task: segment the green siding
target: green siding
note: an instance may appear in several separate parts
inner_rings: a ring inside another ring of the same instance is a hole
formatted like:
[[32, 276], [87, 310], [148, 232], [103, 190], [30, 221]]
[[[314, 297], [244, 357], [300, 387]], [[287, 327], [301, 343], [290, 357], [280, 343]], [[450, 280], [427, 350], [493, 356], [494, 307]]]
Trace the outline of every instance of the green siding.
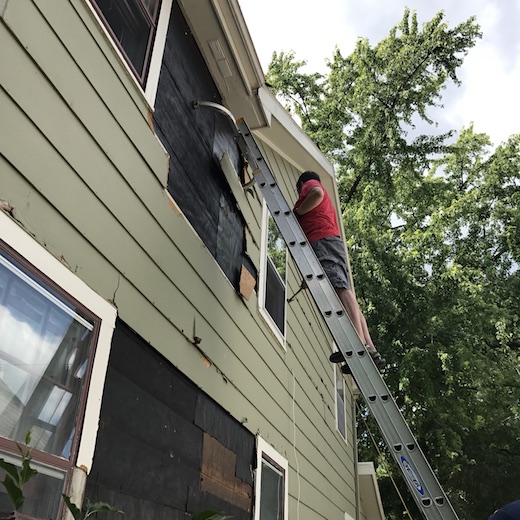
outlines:
[[[301, 518], [343, 519], [343, 510], [353, 511], [355, 442], [350, 424], [348, 445], [335, 432], [334, 372], [328, 360], [332, 341], [307, 292], [288, 305], [287, 350], [283, 349], [258, 312], [255, 292], [247, 302], [237, 294], [183, 216], [172, 211], [166, 197], [167, 156], [147, 123], [148, 106], [83, 1], [18, 0], [0, 4], [0, 13], [5, 12], [0, 28], [0, 47], [5, 50], [0, 93], [0, 165], [1, 171], [0, 198], [12, 203], [14, 219], [99, 294], [116, 305], [121, 318], [254, 433], [258, 432], [290, 461], [290, 508], [295, 511], [299, 493]], [[248, 252], [259, 268], [261, 209], [260, 197], [231, 185], [248, 224], [247, 238]], [[270, 149], [263, 150], [286, 195], [293, 200], [296, 169]], [[292, 262], [288, 271], [288, 297], [298, 290], [301, 280]], [[192, 343], [194, 335], [202, 339], [198, 351]], [[209, 368], [203, 363], [200, 351], [213, 363]]]

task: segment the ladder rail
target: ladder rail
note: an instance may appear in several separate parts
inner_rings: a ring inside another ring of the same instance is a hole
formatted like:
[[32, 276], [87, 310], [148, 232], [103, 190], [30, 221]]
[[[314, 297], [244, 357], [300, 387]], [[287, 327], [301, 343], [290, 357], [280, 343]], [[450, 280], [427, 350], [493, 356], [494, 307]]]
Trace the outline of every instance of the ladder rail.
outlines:
[[391, 453], [405, 477], [406, 482], [419, 508], [427, 520], [459, 520], [443, 490], [382, 377], [366, 349], [362, 344], [334, 289], [330, 283], [292, 210], [287, 203], [251, 132], [244, 121], [239, 118], [237, 125], [240, 135], [236, 138], [243, 154], [248, 156], [258, 186], [288, 248], [308, 287], [338, 347], [347, 361], [370, 411], [378, 423], [386, 443]]

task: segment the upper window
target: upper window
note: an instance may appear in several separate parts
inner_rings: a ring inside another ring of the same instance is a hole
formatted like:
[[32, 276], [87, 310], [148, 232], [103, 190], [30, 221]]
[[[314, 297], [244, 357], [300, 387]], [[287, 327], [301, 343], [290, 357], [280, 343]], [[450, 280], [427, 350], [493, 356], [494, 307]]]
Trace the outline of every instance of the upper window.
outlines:
[[161, 0], [91, 0], [101, 17], [141, 84], [144, 85], [150, 62], [154, 37], [156, 31]]
[[282, 236], [274, 220], [266, 206], [264, 204], [263, 221], [263, 237], [262, 244], [263, 268], [261, 272], [260, 291], [260, 308], [264, 310], [270, 323], [275, 331], [280, 334], [282, 338], [285, 336], [286, 306], [286, 281], [287, 259], [287, 248]]
[[[23, 512], [37, 517], [48, 518], [56, 516], [67, 470], [72, 466], [77, 445], [85, 383], [89, 372], [97, 320], [46, 282], [41, 277], [8, 253], [0, 249], [0, 457], [15, 463], [19, 460], [16, 442], [23, 442], [30, 431], [32, 456], [39, 473], [27, 490], [27, 498]], [[0, 505], [6, 499], [0, 491]]]
[[255, 492], [255, 513], [254, 520], [287, 520], [288, 516], [287, 497], [288, 499], [288, 482], [287, 478], [288, 464], [287, 460], [284, 458], [269, 445], [262, 438], [258, 437], [257, 452], [257, 462]]

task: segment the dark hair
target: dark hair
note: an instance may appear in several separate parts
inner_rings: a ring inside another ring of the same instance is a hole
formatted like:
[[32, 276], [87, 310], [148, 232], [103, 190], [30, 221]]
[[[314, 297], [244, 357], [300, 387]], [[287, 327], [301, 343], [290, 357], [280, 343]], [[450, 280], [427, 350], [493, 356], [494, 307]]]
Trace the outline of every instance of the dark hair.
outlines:
[[310, 180], [314, 180], [321, 181], [320, 177], [319, 176], [316, 172], [312, 171], [304, 171], [300, 176], [297, 181], [296, 186], [299, 192], [301, 188], [304, 183]]

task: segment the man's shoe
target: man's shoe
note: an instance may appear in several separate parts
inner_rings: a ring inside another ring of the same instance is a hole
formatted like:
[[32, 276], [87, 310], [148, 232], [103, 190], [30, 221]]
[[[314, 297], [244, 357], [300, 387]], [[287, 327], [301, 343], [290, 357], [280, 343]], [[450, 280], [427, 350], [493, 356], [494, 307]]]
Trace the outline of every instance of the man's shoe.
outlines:
[[348, 365], [349, 364], [345, 364], [341, 366], [341, 372], [345, 375], [352, 375], [352, 373]]
[[369, 353], [376, 366], [378, 369], [382, 369], [386, 365], [386, 361], [381, 355], [378, 351], [375, 351], [369, 350]]
[[340, 351], [336, 351], [329, 356], [329, 360], [333, 363], [337, 363], [344, 362], [345, 360], [343, 355]]

